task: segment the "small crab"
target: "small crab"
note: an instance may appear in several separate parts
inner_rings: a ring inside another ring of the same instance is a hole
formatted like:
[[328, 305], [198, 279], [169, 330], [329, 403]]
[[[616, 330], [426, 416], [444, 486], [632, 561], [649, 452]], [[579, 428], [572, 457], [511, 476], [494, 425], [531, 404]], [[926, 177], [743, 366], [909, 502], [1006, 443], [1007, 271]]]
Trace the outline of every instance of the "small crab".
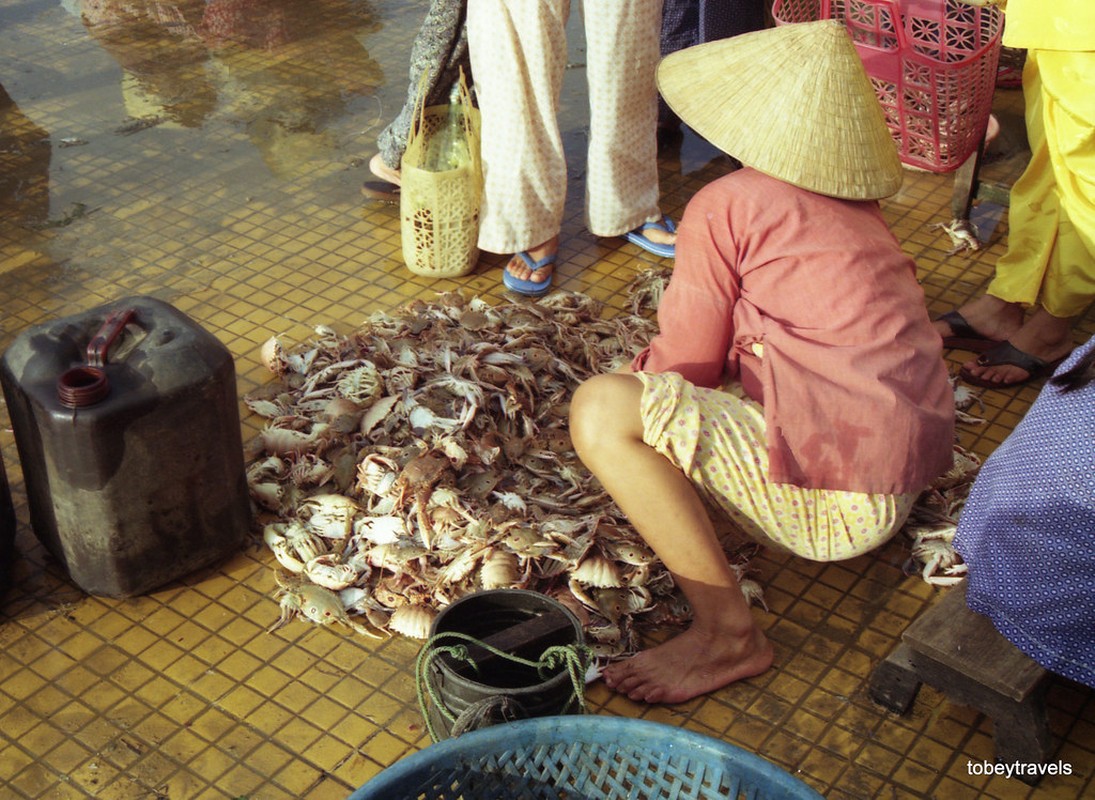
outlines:
[[428, 501], [434, 489], [451, 466], [449, 460], [442, 454], [431, 450], [413, 457], [404, 465], [395, 485], [398, 496], [397, 505], [402, 506], [408, 494], [414, 502], [421, 540], [427, 550], [432, 549], [432, 525], [426, 512]]
[[354, 631], [375, 638], [384, 638], [384, 634], [351, 618], [347, 613], [338, 594], [330, 590], [308, 582], [292, 582], [287, 584], [278, 579], [281, 611], [279, 619], [267, 630], [271, 632], [285, 625], [293, 618], [298, 615], [312, 622], [324, 625], [342, 624]]
[[955, 526], [945, 526], [932, 530], [925, 530], [918, 533], [912, 545], [910, 562], [920, 562], [924, 565], [920, 572], [922, 577], [926, 582], [937, 585], [952, 585], [960, 583], [968, 569], [954, 548], [952, 543], [956, 530]]
[[964, 251], [974, 252], [980, 250], [982, 243], [975, 225], [968, 219], [956, 218], [946, 223], [935, 223], [930, 226], [934, 229], [942, 229], [949, 237], [953, 246], [945, 255], [949, 256]]
[[985, 407], [980, 395], [959, 382], [958, 376], [949, 379], [954, 392], [955, 414], [956, 421], [961, 423], [978, 425], [987, 422], [984, 418], [973, 415], [969, 411], [975, 404], [982, 412]]

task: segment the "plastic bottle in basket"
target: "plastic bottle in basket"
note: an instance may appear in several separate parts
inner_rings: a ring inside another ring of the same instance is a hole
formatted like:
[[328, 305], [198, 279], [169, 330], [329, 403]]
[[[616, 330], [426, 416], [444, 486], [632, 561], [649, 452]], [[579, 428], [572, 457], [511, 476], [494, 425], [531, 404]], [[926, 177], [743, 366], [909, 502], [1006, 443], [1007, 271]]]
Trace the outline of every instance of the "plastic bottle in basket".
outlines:
[[458, 168], [469, 160], [469, 152], [464, 121], [464, 108], [459, 95], [459, 87], [455, 86], [450, 95], [447, 117], [439, 129], [431, 135], [427, 141], [424, 168], [430, 171], [441, 172]]

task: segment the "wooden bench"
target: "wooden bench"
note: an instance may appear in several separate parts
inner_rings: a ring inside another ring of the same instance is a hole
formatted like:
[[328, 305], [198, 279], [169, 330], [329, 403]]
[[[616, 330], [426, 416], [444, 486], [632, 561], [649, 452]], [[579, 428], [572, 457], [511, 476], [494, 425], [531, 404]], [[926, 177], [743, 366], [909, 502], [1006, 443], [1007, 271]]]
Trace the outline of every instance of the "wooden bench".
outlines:
[[[993, 720], [996, 762], [1046, 763], [1053, 752], [1045, 702], [1049, 673], [1000, 634], [988, 618], [970, 610], [966, 604], [966, 586], [965, 582], [945, 591], [940, 600], [914, 620], [903, 633], [901, 643], [872, 673], [867, 690], [873, 701], [898, 714], [907, 713], [921, 685], [925, 683], [944, 693], [953, 702], [974, 707]], [[1022, 775], [1021, 779], [1032, 785], [1038, 781], [1036, 776]]]

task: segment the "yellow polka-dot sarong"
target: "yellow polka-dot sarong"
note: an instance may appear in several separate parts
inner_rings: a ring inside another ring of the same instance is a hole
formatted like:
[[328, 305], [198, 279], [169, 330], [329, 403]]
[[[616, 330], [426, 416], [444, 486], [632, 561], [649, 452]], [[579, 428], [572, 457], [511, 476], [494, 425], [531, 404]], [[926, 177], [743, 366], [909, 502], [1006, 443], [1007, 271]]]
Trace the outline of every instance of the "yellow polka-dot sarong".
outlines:
[[785, 550], [807, 559], [824, 562], [847, 559], [867, 552], [887, 542], [904, 522], [917, 494], [885, 495], [799, 487], [769, 482], [764, 407], [746, 396], [736, 385], [726, 391], [693, 386], [677, 373], [635, 373], [644, 384], [641, 406], [645, 442], [683, 471], [709, 505], [722, 510], [744, 533], [766, 545]]

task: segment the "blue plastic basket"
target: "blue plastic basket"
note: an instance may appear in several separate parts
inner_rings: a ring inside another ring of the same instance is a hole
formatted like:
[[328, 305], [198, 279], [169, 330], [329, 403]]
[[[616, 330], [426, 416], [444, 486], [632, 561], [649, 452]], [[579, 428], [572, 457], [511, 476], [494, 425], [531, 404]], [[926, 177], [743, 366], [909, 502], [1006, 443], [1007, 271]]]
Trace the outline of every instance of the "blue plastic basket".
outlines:
[[491, 726], [434, 744], [394, 764], [353, 793], [348, 800], [576, 800], [652, 800], [671, 797], [680, 800], [821, 800], [822, 796], [798, 779], [755, 754], [707, 736], [665, 724], [633, 719], [589, 715], [540, 717]]

